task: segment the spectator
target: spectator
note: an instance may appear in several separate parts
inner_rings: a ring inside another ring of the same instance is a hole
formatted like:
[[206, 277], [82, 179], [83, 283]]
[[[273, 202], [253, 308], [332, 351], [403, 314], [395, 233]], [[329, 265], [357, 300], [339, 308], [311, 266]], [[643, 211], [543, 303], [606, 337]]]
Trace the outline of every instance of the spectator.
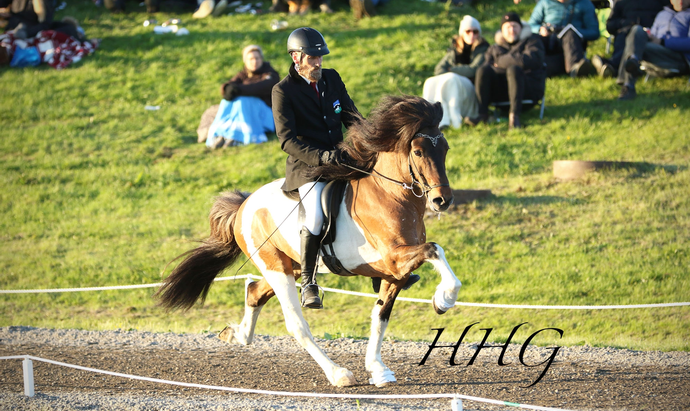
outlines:
[[529, 26], [523, 26], [519, 16], [514, 12], [509, 12], [502, 17], [501, 24], [501, 30], [496, 36], [496, 42], [486, 51], [486, 62], [477, 71], [475, 81], [476, 93], [479, 105], [477, 118], [465, 118], [466, 123], [473, 126], [488, 121], [488, 107], [491, 102], [509, 100], [510, 104], [509, 115], [509, 129], [521, 128], [519, 116], [522, 111], [522, 103], [523, 99], [537, 100], [543, 97], [545, 89], [546, 73], [544, 66], [545, 55], [543, 42], [538, 35], [531, 33]]
[[54, 21], [54, 2], [51, 0], [0, 0], [0, 9], [7, 9], [7, 13], [3, 16], [6, 20], [5, 31], [13, 31], [14, 38], [23, 40], [36, 37], [38, 33], [44, 30], [53, 30], [67, 35], [81, 42], [87, 41], [84, 31], [79, 25], [77, 20], [71, 17], [66, 17], [59, 21]]
[[[169, 0], [167, 5], [170, 8], [175, 9], [179, 8], [188, 11], [193, 11], [198, 8], [197, 0]], [[102, 0], [105, 8], [116, 14], [125, 12], [125, 6], [126, 0]], [[161, 0], [144, 0], [147, 12], [152, 14], [156, 13], [160, 10]]]
[[664, 8], [662, 7], [669, 5], [669, 0], [620, 0], [615, 4], [609, 17], [606, 22], [606, 29], [613, 37], [613, 54], [611, 58], [607, 59], [597, 55], [592, 56], [592, 61], [598, 73], [602, 77], [614, 77], [616, 74], [620, 65], [626, 42], [626, 37], [634, 25], [638, 25], [647, 28], [651, 27], [657, 14]]
[[682, 75], [690, 72], [688, 65], [690, 58], [690, 0], [671, 0], [672, 8], [666, 7], [657, 15], [651, 28], [648, 33], [641, 25], [634, 25], [626, 37], [626, 43], [618, 73], [618, 83], [623, 86], [619, 96], [619, 100], [630, 100], [636, 97], [635, 83], [636, 79], [643, 74], [639, 64], [643, 60], [660, 69]]
[[205, 145], [214, 148], [256, 143], [262, 143], [267, 141], [266, 132], [275, 132], [271, 108], [271, 91], [273, 87], [280, 79], [278, 74], [268, 62], [264, 60], [261, 48], [256, 45], [248, 45], [243, 51], [244, 68], [230, 80], [221, 86], [221, 94], [223, 98], [213, 121], [209, 128]]
[[444, 57], [435, 67], [434, 76], [425, 81], [423, 89], [423, 97], [430, 102], [440, 102], [443, 108], [443, 117], [440, 123], [440, 128], [443, 129], [451, 125], [456, 128], [461, 126], [463, 117], [478, 117], [477, 104], [474, 82], [476, 71], [484, 62], [484, 54], [489, 48], [488, 42], [482, 37], [480, 23], [473, 17], [467, 15], [460, 21], [459, 34], [452, 37], [451, 46]]
[[305, 15], [317, 4], [320, 11], [324, 13], [334, 13], [330, 6], [330, 0], [315, 1], [313, 4], [311, 0], [272, 0], [272, 6], [269, 8], [269, 12], [288, 12], [289, 14], [296, 15], [296, 14]]
[[327, 182], [309, 176], [310, 167], [328, 164], [348, 164], [348, 158], [335, 146], [343, 140], [343, 126], [348, 127], [361, 117], [340, 76], [336, 70], [322, 68], [323, 56], [330, 53], [322, 34], [313, 28], [303, 27], [293, 31], [288, 38], [287, 49], [293, 59], [288, 75], [273, 88], [273, 114], [276, 126], [276, 133], [283, 149], [288, 155], [286, 163], [286, 177], [282, 189], [288, 193], [297, 190], [306, 214], [300, 232], [300, 260], [302, 283], [301, 306], [309, 308], [323, 308], [316, 282], [316, 266], [320, 241], [319, 236], [323, 219], [320, 201], [320, 194]]
[[[529, 21], [533, 33], [539, 33], [542, 37], [546, 51], [547, 75], [549, 77], [565, 73], [573, 77], [582, 77], [594, 74], [595, 70], [590, 60], [585, 57], [587, 42], [597, 40], [600, 36], [599, 24], [593, 4], [590, 0], [540, 0], [533, 11]], [[566, 30], [571, 24], [574, 30]]]

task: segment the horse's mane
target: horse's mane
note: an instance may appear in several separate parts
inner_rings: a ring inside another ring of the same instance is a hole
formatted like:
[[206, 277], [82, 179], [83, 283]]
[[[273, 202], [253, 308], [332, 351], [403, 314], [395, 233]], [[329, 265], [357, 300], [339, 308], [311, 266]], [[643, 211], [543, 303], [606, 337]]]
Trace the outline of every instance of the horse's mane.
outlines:
[[[337, 146], [340, 150], [346, 152], [356, 167], [370, 173], [376, 163], [379, 152], [397, 152], [407, 154], [416, 133], [423, 129], [434, 128], [438, 127], [443, 115], [440, 103], [433, 104], [420, 97], [408, 95], [404, 96], [384, 96], [366, 120], [359, 113], [355, 113], [356, 121], [347, 129], [347, 138]], [[369, 175], [342, 165], [324, 165], [308, 169], [308, 176], [315, 179], [319, 177], [325, 180], [356, 180]]]

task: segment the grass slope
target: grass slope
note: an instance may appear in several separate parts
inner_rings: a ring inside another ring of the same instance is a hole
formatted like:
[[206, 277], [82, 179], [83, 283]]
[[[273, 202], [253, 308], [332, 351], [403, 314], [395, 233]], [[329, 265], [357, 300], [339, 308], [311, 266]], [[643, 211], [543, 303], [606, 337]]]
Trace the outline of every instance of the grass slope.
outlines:
[[[219, 100], [218, 87], [241, 67], [241, 47], [251, 43], [261, 44], [276, 69], [285, 76], [289, 60], [283, 48], [289, 32], [270, 32], [271, 15], [233, 15], [194, 21], [189, 14], [159, 13], [158, 21], [181, 16], [190, 36], [156, 35], [141, 24], [147, 17], [141, 7], [126, 15], [113, 15], [85, 0], [73, 2], [59, 15], [76, 15], [90, 36], [104, 39], [96, 54], [61, 72], [50, 68], [0, 69], [0, 130], [0, 289], [54, 288], [157, 283], [168, 262], [208, 234], [207, 213], [214, 196], [227, 189], [251, 190], [284, 175], [284, 156], [275, 138], [263, 145], [212, 151], [197, 143], [195, 131], [202, 111]], [[618, 103], [615, 81], [596, 78], [577, 80], [563, 78], [547, 80], [546, 118], [540, 121], [535, 110], [523, 116], [529, 128], [511, 133], [503, 123], [446, 132], [451, 146], [447, 164], [453, 188], [491, 189], [496, 197], [460, 207], [427, 222], [430, 239], [441, 244], [463, 285], [460, 301], [509, 304], [570, 305], [634, 304], [690, 301], [689, 261], [690, 215], [690, 133], [688, 129], [689, 86], [686, 78], [640, 81], [637, 101]], [[293, 28], [312, 25], [323, 32], [332, 51], [324, 63], [340, 72], [360, 110], [367, 114], [383, 94], [421, 94], [423, 80], [431, 75], [464, 13], [483, 21], [484, 34], [495, 31], [503, 9], [516, 9], [527, 19], [531, 2], [515, 6], [508, 0], [480, 3], [478, 8], [445, 9], [444, 4], [411, 0], [391, 3], [380, 16], [355, 22], [344, 3], [337, 3], [334, 15], [283, 16]], [[689, 350], [690, 308], [564, 311], [456, 307], [440, 318], [425, 304], [398, 302], [387, 335], [394, 338], [431, 340], [437, 334], [431, 328], [446, 328], [442, 340], [455, 341], [467, 325], [479, 321], [466, 339], [480, 341], [486, 328], [494, 328], [489, 340], [504, 341], [514, 326], [529, 321], [513, 338], [522, 342], [533, 332], [550, 326], [564, 329], [563, 339], [544, 332], [533, 343], [581, 344], [667, 350]], [[204, 307], [168, 314], [156, 307], [149, 290], [0, 296], [0, 325], [26, 325], [55, 328], [126, 329], [185, 332], [216, 330], [241, 318], [243, 291], [241, 281], [215, 284]], [[305, 312], [315, 335], [367, 337], [371, 299], [328, 294], [325, 310]], [[551, 162], [564, 159], [644, 161], [647, 168], [596, 173], [576, 182], [557, 182], [551, 175]], [[278, 303], [272, 300], [263, 311], [256, 332], [266, 334], [286, 333]], [[429, 299], [439, 279], [430, 267], [421, 268], [422, 282], [402, 296]], [[322, 275], [319, 282], [325, 286], [370, 292], [368, 280]], [[590, 46], [590, 52], [604, 53], [604, 39]], [[144, 111], [144, 105], [161, 105], [160, 111]], [[247, 265], [240, 273], [257, 272]], [[223, 274], [237, 272], [239, 264]]]

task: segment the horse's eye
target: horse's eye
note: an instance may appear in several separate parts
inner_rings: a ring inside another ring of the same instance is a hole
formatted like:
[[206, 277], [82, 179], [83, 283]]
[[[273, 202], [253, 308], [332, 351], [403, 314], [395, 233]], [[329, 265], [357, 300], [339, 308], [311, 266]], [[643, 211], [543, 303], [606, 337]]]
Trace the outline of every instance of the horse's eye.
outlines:
[[415, 156], [420, 157], [422, 156], [422, 154], [421, 150], [415, 150], [414, 152]]

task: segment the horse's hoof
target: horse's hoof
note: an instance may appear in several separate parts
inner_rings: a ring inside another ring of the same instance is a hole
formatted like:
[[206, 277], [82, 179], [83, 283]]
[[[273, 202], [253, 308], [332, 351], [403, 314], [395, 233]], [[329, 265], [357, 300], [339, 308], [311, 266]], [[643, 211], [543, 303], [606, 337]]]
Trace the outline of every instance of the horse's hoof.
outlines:
[[230, 343], [232, 343], [234, 339], [234, 331], [230, 326], [226, 326], [218, 335], [218, 338], [225, 342]]
[[448, 311], [446, 310], [444, 311], [437, 307], [436, 303], [435, 302], [435, 297], [436, 296], [432, 297], [432, 306], [434, 310], [438, 315], [442, 315], [446, 313]]
[[357, 384], [356, 380], [352, 372], [344, 368], [341, 368], [336, 371], [336, 374], [334, 380], [333, 385], [339, 387], [345, 387], [352, 386]]
[[394, 376], [395, 373], [389, 369], [386, 369], [382, 371], [372, 372], [372, 378], [369, 379], [369, 384], [375, 385], [376, 387], [381, 388], [397, 382], [396, 378]]

